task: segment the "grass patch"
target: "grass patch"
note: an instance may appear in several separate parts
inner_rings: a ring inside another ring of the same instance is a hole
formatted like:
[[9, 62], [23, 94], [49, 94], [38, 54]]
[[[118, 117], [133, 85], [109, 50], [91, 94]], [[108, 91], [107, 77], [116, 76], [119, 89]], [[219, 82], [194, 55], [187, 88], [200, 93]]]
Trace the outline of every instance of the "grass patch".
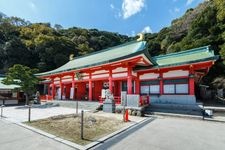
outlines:
[[102, 137], [107, 135], [125, 126], [126, 125], [122, 121], [115, 118], [111, 118], [107, 117], [99, 116], [95, 114], [88, 113], [84, 113], [84, 139], [83, 141], [80, 137], [80, 133], [81, 121], [80, 116], [74, 115], [75, 114], [67, 115], [61, 115], [48, 118], [39, 120], [36, 120], [29, 123], [27, 121], [26, 124], [42, 130], [49, 133], [57, 136], [62, 138], [76, 143], [81, 145], [85, 145], [89, 143], [97, 140]]

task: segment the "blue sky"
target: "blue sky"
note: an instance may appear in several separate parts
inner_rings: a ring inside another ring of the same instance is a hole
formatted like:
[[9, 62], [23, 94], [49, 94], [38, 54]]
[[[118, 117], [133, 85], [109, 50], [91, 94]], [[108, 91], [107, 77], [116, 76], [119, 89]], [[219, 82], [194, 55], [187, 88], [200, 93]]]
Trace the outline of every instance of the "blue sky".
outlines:
[[28, 20], [32, 22], [49, 22], [53, 25], [55, 24], [59, 24], [66, 28], [75, 26], [85, 28], [97, 28], [95, 29], [110, 31], [128, 35], [134, 35], [141, 32], [157, 32], [164, 27], [169, 26], [172, 20], [179, 17], [183, 15], [187, 9], [196, 7], [200, 3], [205, 0], [0, 0], [0, 11], [9, 16], [16, 16]]

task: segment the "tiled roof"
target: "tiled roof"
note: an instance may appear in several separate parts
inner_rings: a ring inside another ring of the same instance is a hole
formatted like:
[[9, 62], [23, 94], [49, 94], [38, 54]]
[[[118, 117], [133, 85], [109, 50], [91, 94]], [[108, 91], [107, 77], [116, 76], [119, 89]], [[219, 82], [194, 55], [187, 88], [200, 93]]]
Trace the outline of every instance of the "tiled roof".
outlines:
[[[146, 42], [144, 41], [133, 41], [124, 44], [113, 47], [106, 49], [93, 53], [79, 57], [75, 57], [75, 59], [70, 61], [64, 65], [54, 70], [37, 74], [35, 75], [40, 76], [42, 76], [54, 74], [62, 72], [67, 71], [78, 69], [87, 68], [93, 66], [102, 65], [100, 64], [105, 64], [116, 61], [120, 60], [144, 53], [146, 53]], [[145, 56], [148, 57], [150, 56]]]
[[172, 53], [164, 55], [160, 55], [152, 58], [154, 59], [157, 64], [157, 67], [170, 66], [185, 64], [197, 62], [211, 60], [217, 60], [218, 58], [218, 56], [214, 54], [214, 51], [209, 48], [211, 47], [207, 46], [202, 47], [188, 50], [185, 50], [180, 52]]
[[75, 58], [64, 65], [54, 70], [37, 74], [35, 75], [39, 76], [43, 76], [55, 74], [62, 72], [73, 70], [86, 68], [103, 64], [105, 64], [120, 60], [134, 56], [142, 54], [144, 54], [149, 60], [153, 65], [154, 66], [140, 67], [141, 69], [152, 67], [157, 67], [174, 66], [178, 65], [187, 64], [204, 61], [211, 60], [215, 61], [220, 57], [216, 55], [215, 55], [213, 50], [211, 50], [209, 46], [206, 46], [198, 48], [188, 50], [184, 50], [180, 52], [173, 53], [151, 57], [149, 53], [148, 53], [146, 41], [133, 41], [124, 44], [113, 47], [93, 53]]
[[6, 85], [2, 83], [2, 80], [5, 78], [0, 77], [0, 90], [4, 89], [5, 90], [11, 90], [17, 88], [21, 88], [19, 87], [21, 86], [12, 84], [10, 85]]

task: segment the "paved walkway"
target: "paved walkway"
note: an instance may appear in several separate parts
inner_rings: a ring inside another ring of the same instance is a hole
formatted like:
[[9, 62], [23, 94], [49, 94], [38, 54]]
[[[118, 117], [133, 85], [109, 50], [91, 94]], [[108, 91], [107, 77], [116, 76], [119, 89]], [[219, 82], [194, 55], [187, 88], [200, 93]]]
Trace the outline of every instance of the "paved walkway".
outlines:
[[12, 123], [2, 119], [0, 119], [0, 128], [1, 126], [0, 133], [0, 150], [74, 150], [74, 148], [72, 148], [66, 145], [56, 141], [29, 130]]
[[[31, 120], [34, 120], [41, 119], [49, 117], [58, 115], [69, 114], [76, 113], [76, 109], [74, 108], [56, 107], [58, 106], [51, 107], [53, 106], [40, 106], [42, 107], [37, 106], [33, 106], [31, 109]], [[3, 116], [7, 118], [7, 120], [14, 122], [23, 122], [28, 121], [28, 107], [26, 106], [13, 106], [11, 107], [4, 107], [3, 114]], [[80, 111], [82, 110], [78, 110], [78, 114]]]
[[104, 149], [110, 149], [115, 150], [119, 149], [128, 150], [135, 150], [139, 149], [144, 150], [151, 150], [149, 149], [158, 150], [191, 150], [189, 149], [196, 150], [202, 150], [209, 149], [218, 150], [225, 149], [225, 124], [216, 122], [196, 120], [191, 119], [175, 118], [165, 117], [161, 117], [156, 119], [139, 129], [133, 132], [128, 131], [125, 133], [115, 137], [112, 139], [105, 142], [105, 143], [94, 148], [99, 150]]
[[[158, 117], [154, 120], [150, 120], [141, 125], [126, 131], [125, 132], [105, 141], [104, 143], [93, 148], [101, 150], [104, 149], [120, 149], [127, 150], [125, 149], [134, 150], [138, 149], [145, 150], [153, 149], [156, 150], [190, 150], [188, 149], [199, 150], [209, 149], [218, 150], [225, 149], [225, 123], [198, 120], [182, 118], [164, 117]], [[13, 107], [4, 107], [4, 116], [8, 117], [5, 119], [0, 119], [0, 150], [15, 150], [13, 149], [22, 150], [50, 149], [58, 150], [62, 149], [68, 150], [73, 149], [66, 145], [19, 126], [11, 122], [8, 122], [8, 120], [15, 122], [22, 122], [27, 120], [28, 109], [23, 106], [15, 106]], [[75, 112], [75, 108], [53, 107], [45, 106], [47, 107], [40, 107], [32, 108], [32, 114], [31, 119], [39, 119], [57, 115], [62, 114], [70, 114]]]

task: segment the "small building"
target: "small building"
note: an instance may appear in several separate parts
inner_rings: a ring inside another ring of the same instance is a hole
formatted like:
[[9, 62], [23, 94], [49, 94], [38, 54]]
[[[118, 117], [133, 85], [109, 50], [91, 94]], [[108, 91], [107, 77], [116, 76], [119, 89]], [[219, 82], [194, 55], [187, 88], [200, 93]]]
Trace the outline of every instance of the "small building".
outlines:
[[45, 79], [45, 87], [47, 95], [41, 97], [44, 99], [76, 100], [74, 99], [83, 100], [96, 101], [101, 100], [101, 93], [102, 89], [110, 89], [117, 100], [120, 100], [121, 95], [121, 91], [125, 91], [129, 94], [148, 95], [150, 96], [151, 103], [162, 103], [185, 104], [196, 104], [195, 89], [195, 84], [199, 82], [203, 76], [207, 74], [210, 68], [219, 57], [214, 55], [214, 51], [208, 46], [187, 50], [175, 53], [166, 54], [153, 57], [149, 54], [146, 41], [133, 41], [127, 43], [82, 56], [72, 59], [64, 65], [54, 70], [37, 74], [36, 75], [40, 78]]
[[2, 81], [4, 78], [5, 77], [0, 77], [0, 105], [4, 104], [8, 105], [7, 104], [11, 105], [9, 104], [18, 104], [21, 97], [21, 93], [14, 89], [20, 88], [20, 86], [11, 84], [12, 85], [6, 85], [2, 83]]

